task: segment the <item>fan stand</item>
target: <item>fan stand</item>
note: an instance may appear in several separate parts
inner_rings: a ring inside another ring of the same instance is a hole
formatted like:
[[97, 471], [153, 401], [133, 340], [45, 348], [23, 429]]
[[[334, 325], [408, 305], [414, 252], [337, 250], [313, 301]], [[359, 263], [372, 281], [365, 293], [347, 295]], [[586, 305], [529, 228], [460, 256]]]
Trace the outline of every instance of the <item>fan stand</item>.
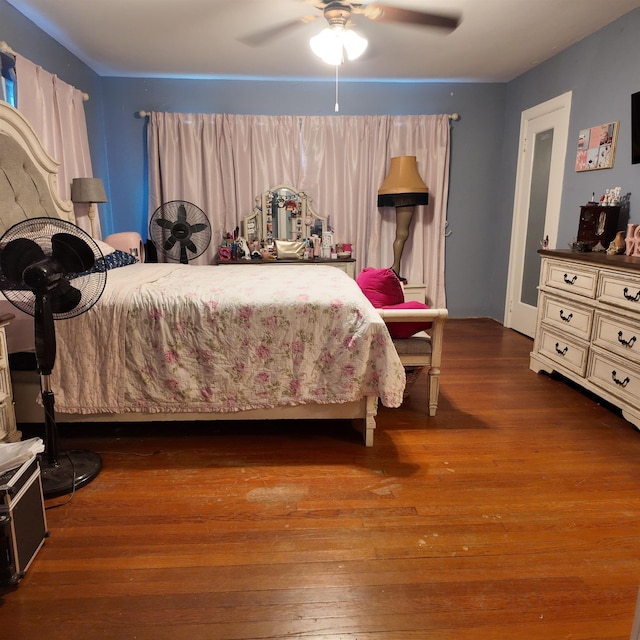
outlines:
[[45, 454], [40, 458], [41, 477], [44, 498], [54, 497], [71, 493], [92, 481], [99, 473], [102, 467], [102, 460], [99, 454], [86, 450], [71, 450], [58, 453], [58, 436], [54, 410], [54, 395], [50, 388], [50, 375], [40, 373], [41, 395], [44, 407], [45, 417]]
[[40, 375], [41, 395], [44, 408], [45, 434], [45, 453], [40, 458], [42, 488], [45, 499], [71, 493], [92, 481], [99, 473], [102, 467], [102, 460], [99, 454], [86, 450], [74, 450], [58, 453], [58, 433], [54, 407], [54, 394], [51, 388], [50, 375], [55, 361], [56, 347], [55, 330], [50, 300], [46, 294], [36, 293], [36, 302], [34, 323], [35, 327], [35, 343], [37, 367]]

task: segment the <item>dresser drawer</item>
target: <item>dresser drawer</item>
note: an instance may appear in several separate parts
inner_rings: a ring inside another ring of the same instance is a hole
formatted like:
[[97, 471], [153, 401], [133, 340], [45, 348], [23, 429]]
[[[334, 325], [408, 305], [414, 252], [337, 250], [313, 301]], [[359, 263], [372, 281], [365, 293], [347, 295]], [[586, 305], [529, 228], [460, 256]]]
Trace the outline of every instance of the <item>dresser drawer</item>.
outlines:
[[563, 367], [583, 377], [585, 374], [589, 349], [588, 345], [564, 335], [560, 332], [556, 332], [549, 328], [543, 325], [540, 330], [539, 338], [536, 342], [538, 352]]
[[9, 435], [11, 431], [15, 430], [15, 426], [13, 416], [13, 407], [9, 399], [6, 398], [2, 401], [0, 401], [0, 442], [3, 442]]
[[634, 311], [640, 313], [640, 278], [635, 277], [621, 273], [603, 271], [600, 276], [600, 281], [598, 289], [598, 300], [603, 303], [613, 305]]
[[10, 314], [3, 316], [0, 320], [0, 442], [14, 442], [20, 440], [21, 434], [16, 428], [15, 415], [14, 410], [12, 386], [9, 367], [9, 362], [5, 332], [5, 326], [14, 316]]
[[8, 367], [4, 364], [0, 362], [0, 402], [6, 397], [11, 397], [12, 393], [11, 381], [10, 374]]
[[591, 352], [588, 366], [587, 377], [589, 381], [628, 403], [633, 405], [640, 406], [640, 367], [630, 362], [626, 362], [622, 359], [594, 348]]
[[593, 343], [603, 349], [640, 363], [640, 324], [622, 316], [616, 316], [596, 310], [594, 324]]
[[566, 332], [571, 335], [585, 340], [589, 340], [591, 333], [593, 317], [593, 309], [543, 293], [540, 296], [539, 309], [542, 322], [552, 325]]
[[426, 300], [426, 284], [404, 284], [403, 286], [404, 298], [405, 302], [410, 301], [415, 301], [420, 303], [425, 304]]
[[591, 298], [595, 298], [598, 278], [598, 270], [581, 265], [568, 262], [547, 261], [545, 272], [545, 286]]

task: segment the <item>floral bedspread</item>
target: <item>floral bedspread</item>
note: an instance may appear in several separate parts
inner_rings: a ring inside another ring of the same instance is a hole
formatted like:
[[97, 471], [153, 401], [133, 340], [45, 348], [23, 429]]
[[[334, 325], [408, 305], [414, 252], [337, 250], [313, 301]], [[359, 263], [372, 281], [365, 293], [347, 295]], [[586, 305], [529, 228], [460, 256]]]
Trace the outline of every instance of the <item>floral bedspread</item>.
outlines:
[[58, 353], [52, 377], [56, 410], [67, 413], [187, 412], [223, 412], [311, 403], [344, 403], [368, 395], [378, 396], [385, 406], [400, 406], [406, 377], [386, 327], [354, 281], [335, 267], [291, 265], [201, 266], [162, 264], [136, 264], [109, 271], [106, 290], [97, 304], [81, 316], [56, 322]]

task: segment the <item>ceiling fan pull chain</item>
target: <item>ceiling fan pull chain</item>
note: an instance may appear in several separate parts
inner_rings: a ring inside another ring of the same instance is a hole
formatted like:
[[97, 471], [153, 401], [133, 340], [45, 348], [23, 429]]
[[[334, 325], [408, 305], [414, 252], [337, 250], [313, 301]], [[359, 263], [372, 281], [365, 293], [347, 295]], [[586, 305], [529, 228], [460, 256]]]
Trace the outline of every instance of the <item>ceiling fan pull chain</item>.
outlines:
[[336, 114], [337, 113], [339, 112], [338, 91], [338, 73], [339, 65], [335, 65], [336, 73], [336, 97], [334, 110]]

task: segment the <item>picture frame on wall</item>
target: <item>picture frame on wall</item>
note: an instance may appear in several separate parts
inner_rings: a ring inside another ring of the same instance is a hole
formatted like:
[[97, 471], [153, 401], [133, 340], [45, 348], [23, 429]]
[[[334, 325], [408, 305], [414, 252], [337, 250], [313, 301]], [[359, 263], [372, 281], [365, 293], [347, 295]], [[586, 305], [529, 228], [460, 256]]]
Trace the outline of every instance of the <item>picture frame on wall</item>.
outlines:
[[575, 171], [579, 172], [592, 170], [613, 168], [616, 144], [618, 135], [619, 121], [611, 122], [580, 130], [578, 140]]

